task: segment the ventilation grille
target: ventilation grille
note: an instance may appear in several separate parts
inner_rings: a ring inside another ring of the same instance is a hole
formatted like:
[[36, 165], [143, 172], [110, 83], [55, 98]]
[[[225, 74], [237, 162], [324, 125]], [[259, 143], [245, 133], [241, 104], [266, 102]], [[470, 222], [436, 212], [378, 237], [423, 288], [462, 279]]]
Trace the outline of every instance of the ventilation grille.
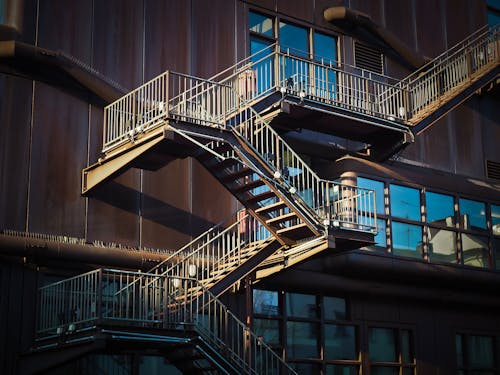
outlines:
[[383, 65], [384, 58], [383, 54], [379, 51], [367, 45], [357, 42], [354, 43], [354, 48], [355, 66], [357, 67], [375, 72], [379, 74], [384, 74], [384, 63]]
[[490, 179], [500, 180], [500, 163], [489, 160], [486, 160], [486, 177]]

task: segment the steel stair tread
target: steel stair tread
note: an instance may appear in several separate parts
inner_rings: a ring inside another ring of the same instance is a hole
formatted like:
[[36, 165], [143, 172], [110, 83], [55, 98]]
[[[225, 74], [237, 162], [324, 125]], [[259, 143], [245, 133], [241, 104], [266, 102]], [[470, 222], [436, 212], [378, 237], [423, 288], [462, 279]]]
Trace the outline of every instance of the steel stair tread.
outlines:
[[292, 212], [285, 214], [266, 220], [266, 223], [269, 224], [280, 224], [280, 223], [288, 221], [294, 218], [298, 218], [297, 214], [295, 212]]
[[254, 180], [231, 189], [235, 194], [242, 193], [242, 192], [251, 190], [262, 186], [265, 185], [264, 181], [263, 181], [260, 179], [256, 180]]
[[251, 205], [257, 203], [271, 198], [276, 197], [276, 195], [273, 191], [269, 190], [268, 191], [255, 195], [252, 196], [246, 199], [245, 200], [245, 201], [247, 205]]
[[280, 200], [281, 201], [277, 202], [259, 208], [255, 210], [255, 213], [262, 215], [287, 207], [286, 203], [284, 201]]

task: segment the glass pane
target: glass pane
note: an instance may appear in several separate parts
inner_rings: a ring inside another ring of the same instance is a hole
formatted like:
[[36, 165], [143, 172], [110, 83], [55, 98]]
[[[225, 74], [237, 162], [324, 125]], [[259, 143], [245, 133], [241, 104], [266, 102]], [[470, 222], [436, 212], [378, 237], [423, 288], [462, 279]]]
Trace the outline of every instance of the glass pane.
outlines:
[[318, 325], [313, 323], [287, 321], [287, 346], [288, 348], [287, 353], [289, 358], [315, 358], [319, 357], [318, 345], [319, 333]]
[[463, 346], [463, 335], [459, 334], [457, 334], [456, 337], [456, 348], [457, 362], [457, 366], [461, 368], [462, 367], [464, 366]]
[[278, 25], [280, 26], [279, 41], [282, 51], [292, 53], [296, 55], [304, 57], [308, 57], [308, 44], [307, 29], [290, 24], [282, 22]]
[[249, 28], [251, 31], [266, 35], [266, 36], [273, 37], [273, 23], [272, 19], [261, 14], [253, 12], [249, 12]]
[[494, 11], [488, 11], [487, 16], [487, 21], [489, 26], [494, 26], [500, 23], [500, 13], [498, 13]]
[[391, 215], [397, 217], [418, 221], [422, 220], [421, 219], [420, 210], [420, 194], [419, 190], [407, 187], [396, 185], [390, 184], [390, 199]]
[[302, 363], [289, 363], [290, 365], [298, 374], [302, 375], [317, 375], [321, 374], [319, 365]]
[[286, 299], [287, 313], [290, 317], [313, 318], [317, 318], [317, 311], [316, 296], [312, 295], [301, 294], [295, 293], [286, 293]]
[[374, 238], [375, 244], [375, 245], [365, 247], [365, 249], [370, 250], [382, 251], [385, 252], [387, 248], [386, 222], [386, 220], [384, 219], [377, 219], [378, 232], [377, 233]]
[[393, 252], [395, 255], [412, 257], [418, 258], [422, 258], [422, 230], [420, 226], [396, 222], [392, 222], [392, 230]]
[[359, 373], [359, 366], [353, 365], [327, 365], [326, 368], [326, 375], [358, 375]]
[[239, 94], [248, 100], [266, 92], [272, 87], [274, 87], [274, 65], [272, 57], [268, 55], [272, 52], [272, 48], [267, 48], [272, 44], [269, 41], [255, 37], [251, 37], [250, 42], [250, 52], [253, 57], [251, 60], [254, 64], [253, 69], [249, 69], [241, 74], [239, 77], [238, 88]]
[[369, 360], [372, 362], [393, 362], [397, 360], [396, 355], [396, 347], [395, 332], [393, 329], [385, 328], [369, 328]]
[[325, 324], [325, 358], [333, 360], [356, 360], [358, 356], [356, 345], [356, 330], [354, 326]]
[[255, 334], [262, 337], [265, 343], [269, 345], [277, 345], [280, 343], [279, 330], [279, 321], [275, 320], [261, 319], [254, 319], [253, 323], [254, 329]]
[[460, 223], [462, 228], [466, 229], [470, 229], [477, 230], [486, 229], [486, 217], [485, 213], [486, 211], [484, 203], [476, 201], [465, 199], [459, 199], [460, 217]]
[[492, 230], [494, 235], [500, 235], [500, 206], [496, 205], [491, 205], [491, 216]]
[[453, 227], [455, 222], [454, 217], [454, 201], [452, 196], [430, 192], [426, 192], [427, 223], [431, 223], [445, 225], [449, 227]]
[[253, 304], [254, 314], [273, 315], [279, 315], [278, 296], [278, 291], [270, 291], [254, 289], [253, 292]]
[[486, 369], [495, 367], [494, 360], [494, 354], [493, 337], [483, 336], [470, 336], [467, 347], [468, 356], [469, 364], [472, 369]]
[[332, 297], [324, 297], [324, 318], [327, 320], [343, 320], [347, 319], [346, 301], [344, 298]]
[[376, 199], [376, 203], [377, 213], [381, 214], [385, 214], [384, 197], [384, 183], [379, 181], [369, 179], [361, 177], [357, 177], [357, 183], [358, 187], [375, 190]]
[[406, 330], [402, 330], [401, 333], [401, 355], [403, 363], [406, 364], [413, 363], [412, 342], [412, 336], [410, 331]]
[[485, 237], [476, 236], [463, 233], [461, 235], [463, 256], [464, 264], [467, 265], [486, 268], [490, 265], [489, 259], [488, 246], [488, 239]]
[[334, 62], [337, 60], [336, 56], [337, 42], [337, 38], [320, 33], [314, 32], [314, 60], [322, 62]]
[[440, 261], [452, 263], [457, 263], [456, 246], [455, 233], [451, 231], [444, 230], [433, 228], [429, 228], [428, 234], [429, 246], [429, 255], [432, 261]]
[[371, 370], [370, 374], [373, 375], [399, 375], [399, 367], [389, 367], [375, 366], [371, 366]]

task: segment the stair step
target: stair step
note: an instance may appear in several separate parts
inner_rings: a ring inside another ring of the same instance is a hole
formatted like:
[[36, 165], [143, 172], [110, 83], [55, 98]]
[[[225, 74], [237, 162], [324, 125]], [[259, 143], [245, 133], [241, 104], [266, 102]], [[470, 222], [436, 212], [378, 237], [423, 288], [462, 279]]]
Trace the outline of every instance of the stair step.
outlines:
[[283, 215], [266, 220], [266, 223], [269, 224], [278, 224], [294, 219], [292, 218], [297, 218], [297, 217], [296, 213], [292, 212]]
[[278, 201], [280, 202], [273, 203], [263, 207], [259, 208], [255, 210], [255, 213], [260, 214], [260, 215], [269, 213], [286, 207], [286, 203], [283, 201]]
[[228, 158], [224, 160], [213, 164], [210, 164], [208, 167], [211, 169], [216, 170], [220, 170], [234, 166], [239, 164], [239, 161], [236, 159], [230, 158]]
[[272, 198], [276, 196], [274, 192], [270, 190], [265, 192], [264, 192], [251, 197], [245, 200], [248, 205], [250, 205], [256, 203]]
[[243, 167], [243, 168], [239, 170], [236, 172], [230, 173], [225, 176], [221, 178], [221, 181], [226, 183], [235, 181], [246, 176], [248, 176], [255, 172], [247, 167]]
[[304, 223], [302, 223], [289, 227], [280, 229], [276, 231], [277, 235], [286, 237], [287, 238], [294, 240], [300, 240], [314, 235], [314, 234], [308, 226]]
[[235, 187], [237, 188], [232, 189], [232, 191], [236, 194], [246, 191], [248, 191], [262, 186], [265, 184], [263, 180], [261, 179], [257, 179], [259, 180], [254, 180], [240, 186]]

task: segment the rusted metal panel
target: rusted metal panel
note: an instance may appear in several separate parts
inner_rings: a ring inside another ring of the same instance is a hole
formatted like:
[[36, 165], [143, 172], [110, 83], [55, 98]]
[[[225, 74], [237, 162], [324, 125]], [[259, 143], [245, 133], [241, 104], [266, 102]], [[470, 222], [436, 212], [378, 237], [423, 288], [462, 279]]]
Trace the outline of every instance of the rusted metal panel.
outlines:
[[26, 225], [27, 193], [29, 162], [32, 86], [31, 81], [19, 78], [1, 75], [0, 80], [0, 196], [0, 229], [24, 230]]
[[[143, 25], [143, 13], [144, 5], [142, 1], [128, 0], [113, 0], [104, 2], [94, 2], [93, 52], [92, 59], [93, 67], [105, 75], [127, 88], [134, 88], [142, 83]], [[87, 228], [87, 239], [92, 240], [112, 241], [135, 246], [139, 245], [140, 172], [135, 170], [131, 170], [109, 183], [104, 185], [93, 197], [88, 200]], [[91, 145], [90, 156], [94, 155], [100, 151], [103, 143], [97, 140], [100, 130], [99, 124], [103, 121], [92, 114], [91, 123]], [[93, 159], [91, 163], [97, 161]]]
[[448, 47], [449, 48], [462, 40], [470, 34], [474, 29], [468, 20], [469, 20], [470, 11], [473, 3], [481, 4], [478, 2], [473, 2], [466, 0], [444, 0], [446, 19], [446, 31]]
[[499, 145], [500, 135], [500, 112], [498, 109], [498, 99], [496, 99], [491, 95], [486, 94], [478, 99], [479, 105], [478, 112], [482, 114], [480, 121], [482, 125], [483, 135], [484, 158], [491, 161], [500, 162], [500, 149]]
[[452, 172], [454, 163], [453, 158], [453, 146], [450, 141], [450, 126], [446, 118], [443, 118], [425, 132], [420, 136], [416, 138], [416, 143], [420, 145], [420, 154], [418, 159], [411, 159], [414, 160], [420, 160], [436, 169]]
[[189, 242], [191, 238], [197, 234], [196, 221], [191, 212], [191, 191], [192, 187], [190, 163], [189, 159], [179, 159], [173, 161], [158, 171], [143, 171], [143, 193], [141, 198], [142, 226], [142, 245], [149, 247], [158, 247], [172, 249], [176, 249]]
[[235, 24], [235, 2], [224, 0], [209, 1], [201, 0], [192, 0], [192, 54], [191, 58], [192, 68], [192, 74], [199, 77], [207, 78], [232, 65], [236, 62], [235, 55], [235, 31], [237, 27]]
[[35, 232], [57, 234], [65, 234], [78, 237], [84, 237], [84, 224], [85, 202], [78, 192], [81, 169], [86, 164], [87, 132], [88, 123], [87, 114], [87, 104], [45, 84], [38, 84], [35, 91], [34, 116], [29, 188], [29, 230]]
[[314, 16], [314, 1], [297, 1], [281, 0], [277, 0], [277, 9], [278, 13], [288, 16], [294, 17], [303, 21], [312, 23]]
[[189, 73], [190, 67], [191, 42], [190, 37], [191, 20], [190, 16], [191, 12], [191, 1], [167, 1], [145, 0], [145, 16], [147, 20], [145, 24], [145, 57], [144, 68], [146, 81], [155, 77], [166, 70], [170, 70], [183, 73]]
[[445, 26], [442, 21], [443, 19], [443, 10], [439, 2], [419, 1], [415, 1], [416, 25], [417, 34], [416, 35], [418, 51], [425, 56], [430, 57], [435, 57], [444, 51], [446, 44], [444, 29]]

